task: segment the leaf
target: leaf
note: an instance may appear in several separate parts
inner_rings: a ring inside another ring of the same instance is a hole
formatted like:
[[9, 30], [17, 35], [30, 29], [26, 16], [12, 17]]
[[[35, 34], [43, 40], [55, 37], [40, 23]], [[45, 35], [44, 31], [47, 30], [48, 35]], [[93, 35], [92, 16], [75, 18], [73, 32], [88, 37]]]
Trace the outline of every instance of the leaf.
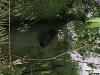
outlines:
[[19, 60], [16, 60], [12, 63], [15, 65], [17, 65], [22, 64], [22, 60], [18, 59]]
[[87, 21], [88, 22], [99, 22], [100, 24], [100, 18], [94, 18]]
[[87, 28], [91, 28], [100, 27], [100, 22], [94, 22], [92, 23], [91, 23], [86, 26]]
[[87, 24], [87, 26], [85, 27], [90, 28], [100, 27], [100, 18], [94, 18], [92, 19], [91, 19], [86, 22]]
[[9, 42], [0, 41], [0, 46], [8, 43]]

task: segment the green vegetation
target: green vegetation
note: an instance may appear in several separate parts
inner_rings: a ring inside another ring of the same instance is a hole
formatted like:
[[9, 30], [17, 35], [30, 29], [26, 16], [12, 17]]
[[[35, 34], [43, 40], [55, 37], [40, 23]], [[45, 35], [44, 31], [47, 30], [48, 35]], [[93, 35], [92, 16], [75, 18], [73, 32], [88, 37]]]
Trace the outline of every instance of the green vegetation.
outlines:
[[[10, 0], [12, 1], [5, 0], [1, 0], [0, 3], [0, 75], [78, 75], [78, 64], [77, 62], [73, 62], [69, 53], [71, 50], [75, 50], [79, 51], [80, 54], [83, 55], [88, 51], [89, 52], [93, 52], [100, 53], [100, 4], [95, 0], [67, 0]], [[11, 20], [10, 24], [11, 30], [11, 38], [8, 37], [9, 33], [9, 2], [11, 5], [11, 12], [10, 10], [11, 15], [10, 16]], [[9, 49], [9, 43], [8, 39], [10, 39], [11, 45], [11, 52]], [[89, 65], [92, 66], [92, 64]]]

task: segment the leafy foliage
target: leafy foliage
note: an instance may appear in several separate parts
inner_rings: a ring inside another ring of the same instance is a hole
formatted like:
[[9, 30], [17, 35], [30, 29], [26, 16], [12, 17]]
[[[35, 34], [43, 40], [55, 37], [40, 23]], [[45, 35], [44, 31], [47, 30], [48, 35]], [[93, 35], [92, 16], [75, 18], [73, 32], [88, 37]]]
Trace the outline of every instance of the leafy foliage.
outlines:
[[93, 18], [95, 19], [91, 19], [87, 21], [88, 24], [87, 28], [89, 28], [100, 27], [100, 18]]
[[[8, 21], [9, 10], [8, 5], [9, 7], [9, 1], [5, 0], [1, 0], [0, 3], [0, 30], [0, 50], [1, 59], [3, 59], [2, 63], [0, 63], [0, 74], [7, 75], [20, 75], [25, 74], [44, 75], [73, 75], [73, 74], [77, 75], [78, 66], [76, 62], [71, 62], [71, 58], [69, 54], [67, 54], [66, 51], [69, 52], [69, 49], [75, 49], [81, 47], [83, 47], [78, 51], [82, 54], [82, 53], [87, 51], [91, 52], [91, 51], [100, 53], [99, 49], [100, 43], [100, 28], [99, 30], [100, 24], [100, 18], [94, 18], [96, 17], [100, 17], [100, 6], [97, 1], [93, 0], [88, 1], [84, 0], [25, 0], [11, 0], [11, 18], [12, 28], [14, 24], [15, 30], [14, 28], [10, 30], [14, 30], [14, 37], [12, 33], [11, 40], [12, 41], [13, 41], [11, 45], [12, 50], [10, 54], [8, 53], [4, 55], [5, 51], [6, 51], [4, 47], [8, 44], [8, 37], [7, 33], [9, 33], [5, 25], [7, 25]], [[59, 31], [58, 32], [55, 38], [51, 43], [54, 46], [50, 45], [45, 48], [41, 48], [38, 43], [39, 43], [38, 37], [37, 36], [36, 38], [37, 34], [47, 36], [47, 31], [53, 28], [53, 26], [55, 31]], [[54, 57], [63, 53], [64, 53], [65, 53], [65, 54], [57, 58], [49, 59], [51, 60], [45, 60]], [[12, 59], [9, 63], [9, 57], [8, 57], [11, 53], [11, 57]], [[42, 24], [37, 20], [42, 20], [40, 19], [44, 20]], [[91, 13], [92, 13], [90, 17], [86, 16]], [[89, 45], [91, 45], [88, 47], [84, 47], [82, 46]], [[92, 47], [91, 44], [95, 44]], [[33, 26], [34, 29], [30, 28]], [[35, 23], [38, 22], [38, 24]], [[60, 17], [60, 22], [59, 20]], [[89, 19], [92, 18], [94, 19]], [[46, 25], [41, 25], [44, 24]], [[39, 34], [42, 33], [44, 34]], [[9, 51], [8, 49], [7, 52]], [[4, 59], [6, 58], [7, 60]], [[65, 61], [68, 60], [70, 61]]]

